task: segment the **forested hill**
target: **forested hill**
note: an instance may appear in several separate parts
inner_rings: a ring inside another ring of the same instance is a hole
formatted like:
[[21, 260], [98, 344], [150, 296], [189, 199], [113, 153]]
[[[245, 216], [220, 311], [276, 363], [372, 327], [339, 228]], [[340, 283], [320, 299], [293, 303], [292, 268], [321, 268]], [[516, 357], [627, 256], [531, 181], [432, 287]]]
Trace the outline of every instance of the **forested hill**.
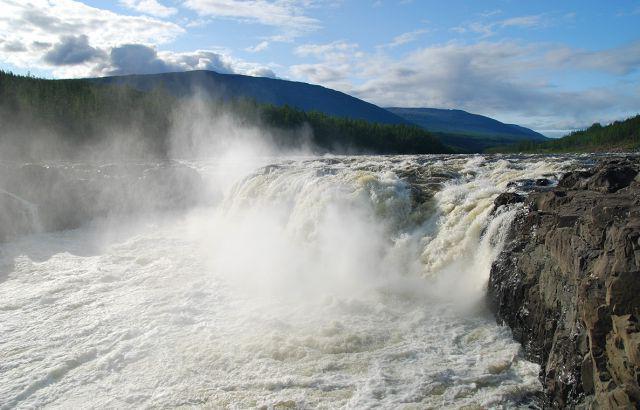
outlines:
[[179, 97], [195, 92], [212, 99], [232, 100], [240, 98], [247, 98], [263, 104], [278, 106], [289, 106], [305, 112], [320, 112], [333, 116], [386, 124], [415, 124], [432, 133], [436, 133], [440, 141], [462, 152], [481, 152], [488, 147], [516, 143], [522, 140], [536, 139], [543, 140], [544, 136], [529, 129], [510, 124], [505, 124], [491, 118], [469, 113], [459, 110], [448, 110], [429, 108], [383, 108], [338, 91], [317, 85], [274, 78], [256, 77], [233, 74], [223, 74], [210, 71], [189, 71], [168, 73], [118, 76], [86, 79], [97, 84], [115, 84], [129, 86], [137, 90], [148, 91], [161, 88], [171, 95]]
[[427, 131], [435, 133], [444, 144], [457, 148], [463, 152], [483, 152], [491, 147], [512, 145], [520, 142], [533, 140], [538, 141], [547, 140], [544, 136], [530, 129], [512, 124], [506, 124], [491, 118], [454, 109], [412, 108], [388, 107], [386, 109], [420, 126]]
[[597, 123], [584, 130], [573, 132], [561, 138], [540, 143], [532, 142], [522, 142], [516, 145], [499, 147], [490, 150], [494, 152], [552, 153], [577, 152], [612, 152], [635, 151], [640, 150], [640, 114], [622, 121], [617, 121], [605, 126]]
[[99, 84], [111, 84], [126, 85], [141, 91], [150, 91], [161, 87], [174, 96], [180, 97], [190, 94], [195, 91], [214, 99], [231, 100], [242, 98], [253, 100], [259, 103], [280, 106], [287, 105], [305, 112], [317, 111], [333, 116], [387, 124], [410, 124], [406, 120], [382, 108], [344, 93], [317, 85], [280, 79], [232, 74], [223, 74], [210, 71], [195, 70], [195, 71], [93, 78], [86, 80]]
[[456, 109], [414, 108], [386, 107], [387, 110], [420, 126], [429, 131], [483, 137], [507, 138], [513, 140], [546, 140], [546, 137], [530, 129], [516, 125], [503, 123], [492, 118]]
[[126, 85], [97, 83], [84, 80], [47, 80], [0, 72], [0, 120], [2, 127], [0, 134], [0, 153], [3, 157], [25, 155], [33, 152], [34, 147], [41, 147], [40, 152], [49, 153], [54, 151], [61, 156], [72, 156], [80, 146], [102, 144], [126, 136], [127, 149], [124, 153], [133, 155], [143, 152], [166, 156], [175, 122], [186, 116], [194, 122], [205, 120], [205, 124], [214, 124], [216, 118], [231, 113], [238, 123], [263, 129], [277, 147], [297, 147], [304, 143], [312, 147], [316, 152], [389, 154], [394, 153], [445, 153], [451, 151], [427, 131], [413, 125], [372, 123], [362, 120], [336, 117], [317, 112], [307, 112], [286, 106], [278, 107], [245, 99], [222, 100], [218, 99], [203, 99], [198, 106], [198, 113], [188, 112], [190, 97], [178, 97], [161, 88], [142, 91]]

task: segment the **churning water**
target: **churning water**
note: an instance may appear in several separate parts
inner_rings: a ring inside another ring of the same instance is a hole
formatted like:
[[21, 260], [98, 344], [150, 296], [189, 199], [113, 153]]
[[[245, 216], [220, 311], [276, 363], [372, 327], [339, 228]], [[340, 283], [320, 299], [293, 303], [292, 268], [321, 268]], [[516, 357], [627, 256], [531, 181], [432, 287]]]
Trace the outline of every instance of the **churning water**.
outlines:
[[189, 163], [222, 192], [221, 200], [185, 212], [95, 221], [76, 230], [26, 235], [0, 247], [0, 407], [121, 408], [125, 407], [336, 408], [514, 407], [525, 404], [542, 387], [537, 379], [539, 367], [523, 359], [507, 328], [499, 326], [483, 306], [484, 290], [491, 264], [502, 247], [505, 231], [518, 209], [505, 207], [492, 214], [493, 200], [512, 180], [555, 176], [571, 163], [557, 159], [443, 156], [282, 159], [246, 172], [233, 172], [216, 162]]

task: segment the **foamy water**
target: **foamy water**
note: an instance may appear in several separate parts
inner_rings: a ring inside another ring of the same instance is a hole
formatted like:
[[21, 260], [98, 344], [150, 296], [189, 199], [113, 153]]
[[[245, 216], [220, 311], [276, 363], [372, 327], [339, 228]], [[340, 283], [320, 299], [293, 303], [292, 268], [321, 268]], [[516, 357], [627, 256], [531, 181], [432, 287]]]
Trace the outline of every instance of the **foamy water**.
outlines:
[[1, 246], [0, 301], [0, 402], [2, 408], [62, 407], [67, 408], [177, 407], [280, 408], [408, 408], [476, 406], [513, 408], [525, 404], [540, 388], [538, 366], [523, 359], [507, 328], [499, 326], [483, 306], [484, 289], [491, 264], [504, 242], [503, 233], [518, 209], [506, 208], [491, 216], [493, 199], [513, 180], [556, 175], [571, 163], [559, 160], [424, 156], [420, 157], [351, 157], [281, 160], [271, 166], [222, 174], [220, 167], [209, 163], [192, 164], [216, 185], [222, 175], [235, 175], [235, 183], [222, 186], [222, 201], [178, 215], [150, 215], [127, 220], [99, 221], [76, 230], [26, 236]]

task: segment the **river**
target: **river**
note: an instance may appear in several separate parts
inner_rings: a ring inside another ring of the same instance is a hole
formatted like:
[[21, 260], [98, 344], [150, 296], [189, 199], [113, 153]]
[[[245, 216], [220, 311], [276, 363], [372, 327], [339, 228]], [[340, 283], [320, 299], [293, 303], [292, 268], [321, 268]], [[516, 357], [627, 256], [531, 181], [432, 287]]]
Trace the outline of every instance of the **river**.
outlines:
[[493, 210], [493, 200], [501, 192], [523, 188], [510, 182], [547, 177], [552, 183], [563, 171], [576, 165], [576, 159], [551, 157], [445, 156], [361, 156], [264, 159], [247, 165], [207, 161], [185, 161], [217, 194], [207, 201], [181, 210], [144, 212], [92, 219], [76, 228], [52, 232], [36, 229], [0, 245], [0, 408], [109, 408], [148, 407], [229, 408], [472, 408], [528, 406], [542, 389], [538, 378], [539, 366], [524, 359], [508, 328], [498, 325], [484, 304], [484, 292], [491, 265], [503, 245], [505, 230], [518, 210], [517, 205]]

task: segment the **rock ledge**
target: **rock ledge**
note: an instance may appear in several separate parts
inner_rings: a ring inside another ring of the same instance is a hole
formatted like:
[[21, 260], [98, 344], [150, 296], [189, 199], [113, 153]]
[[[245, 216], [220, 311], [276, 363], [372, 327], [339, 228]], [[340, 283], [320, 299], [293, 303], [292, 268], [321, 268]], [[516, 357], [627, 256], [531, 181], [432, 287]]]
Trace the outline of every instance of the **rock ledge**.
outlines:
[[553, 189], [531, 193], [525, 200], [525, 211], [517, 217], [510, 231], [507, 245], [492, 267], [488, 288], [488, 297], [499, 321], [510, 326], [516, 339], [522, 343], [528, 358], [541, 364], [541, 378], [551, 407], [566, 407], [639, 408], [640, 403], [640, 161], [637, 157], [607, 159], [588, 171], [568, 172]]

